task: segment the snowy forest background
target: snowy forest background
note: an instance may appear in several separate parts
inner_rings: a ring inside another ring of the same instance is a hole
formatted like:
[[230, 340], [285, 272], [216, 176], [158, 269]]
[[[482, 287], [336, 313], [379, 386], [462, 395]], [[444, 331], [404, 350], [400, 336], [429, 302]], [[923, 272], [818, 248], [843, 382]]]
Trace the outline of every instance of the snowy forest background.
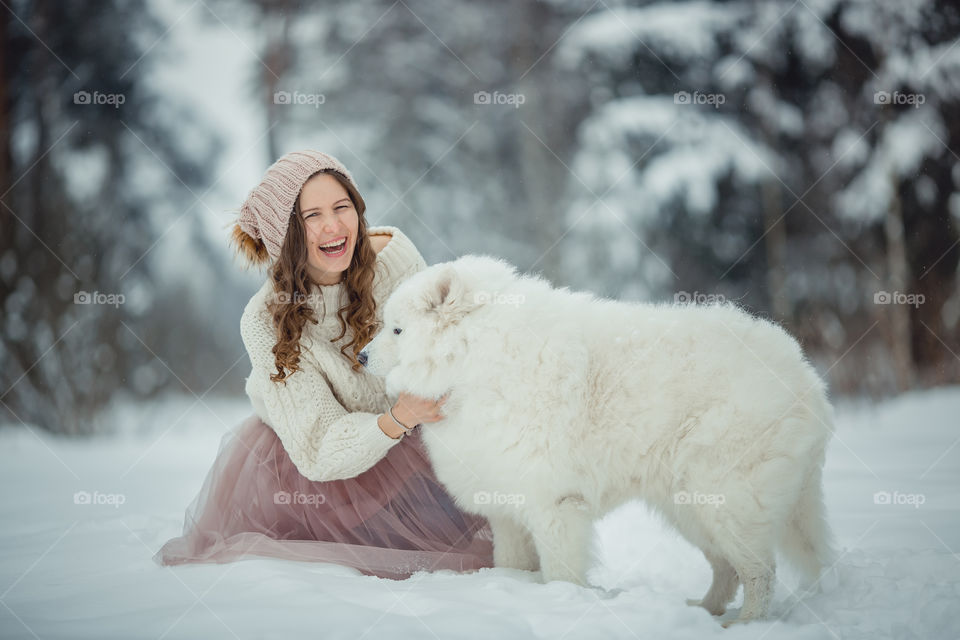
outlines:
[[402, 227], [431, 264], [465, 253], [493, 253], [562, 285], [628, 300], [729, 299], [779, 322], [799, 338], [836, 395], [880, 395], [960, 382], [960, 8], [947, 0], [534, 1], [388, 0], [297, 2], [290, 0], [106, 0], [96, 3], [2, 0], [0, 11], [0, 421], [77, 434], [96, 432], [110, 403], [184, 393], [194, 403], [212, 397], [240, 397], [249, 365], [238, 334], [241, 309], [265, 275], [244, 272], [226, 245], [234, 212], [271, 162], [287, 151], [311, 147], [334, 154], [351, 169], [368, 204], [369, 222]]

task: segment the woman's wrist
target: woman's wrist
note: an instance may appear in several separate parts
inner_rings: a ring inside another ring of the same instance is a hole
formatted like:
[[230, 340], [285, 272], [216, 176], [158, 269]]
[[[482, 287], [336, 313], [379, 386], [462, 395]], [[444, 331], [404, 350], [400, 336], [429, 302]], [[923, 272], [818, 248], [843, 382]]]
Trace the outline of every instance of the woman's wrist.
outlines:
[[385, 413], [378, 416], [377, 423], [380, 429], [389, 437], [393, 439], [399, 439], [404, 435], [405, 431], [396, 425], [391, 417], [386, 413]]
[[411, 431], [415, 428], [414, 419], [406, 416], [406, 414], [396, 410], [396, 407], [392, 407], [388, 410], [388, 414], [395, 424], [407, 433]]

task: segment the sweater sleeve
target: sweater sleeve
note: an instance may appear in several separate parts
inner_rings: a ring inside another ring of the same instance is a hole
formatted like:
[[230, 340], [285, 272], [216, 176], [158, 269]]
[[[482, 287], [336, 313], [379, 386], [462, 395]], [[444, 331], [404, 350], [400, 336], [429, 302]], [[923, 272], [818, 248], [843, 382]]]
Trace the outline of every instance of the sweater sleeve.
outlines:
[[383, 302], [395, 288], [407, 278], [426, 268], [426, 262], [414, 244], [400, 229], [390, 226], [381, 226], [379, 227], [372, 227], [367, 231], [371, 234], [390, 234], [392, 238], [381, 251], [378, 255], [378, 262], [382, 265], [386, 278], [386, 289], [382, 297]]
[[251, 361], [252, 371], [246, 382], [246, 391], [257, 413], [276, 433], [289, 456], [301, 474], [313, 481], [325, 481], [355, 477], [377, 463], [399, 440], [387, 436], [377, 425], [378, 414], [362, 412], [348, 412], [335, 397], [325, 377], [311, 358], [302, 358], [299, 370], [288, 376], [285, 383], [270, 381], [270, 374], [276, 371], [272, 349], [276, 341], [271, 318], [265, 308], [248, 306], [241, 319], [241, 334]]

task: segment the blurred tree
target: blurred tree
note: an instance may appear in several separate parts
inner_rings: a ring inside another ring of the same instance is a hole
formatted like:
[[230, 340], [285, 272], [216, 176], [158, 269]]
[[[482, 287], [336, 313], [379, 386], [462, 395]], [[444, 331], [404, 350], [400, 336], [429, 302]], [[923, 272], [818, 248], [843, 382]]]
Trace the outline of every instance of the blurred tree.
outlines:
[[[725, 295], [782, 321], [830, 371], [836, 390], [877, 392], [910, 388], [917, 374], [930, 383], [960, 380], [957, 283], [960, 176], [951, 168], [960, 145], [955, 114], [960, 112], [960, 14], [955, 4], [933, 0], [910, 3], [876, 3], [863, 0], [830, 0], [822, 2], [656, 2], [604, 7], [572, 30], [559, 55], [575, 71], [592, 77], [592, 85], [612, 88], [580, 129], [576, 167], [582, 167], [590, 191], [575, 188], [573, 216], [600, 191], [611, 211], [609, 224], [577, 229], [572, 233], [580, 250], [570, 254], [572, 275], [588, 271], [612, 284], [611, 295], [657, 297], [678, 292]], [[916, 295], [923, 294], [923, 304], [903, 303]]]
[[[169, 302], [179, 306], [158, 308], [170, 291], [146, 256], [169, 226], [171, 214], [186, 206], [188, 188], [209, 181], [206, 167], [217, 146], [203, 133], [191, 137], [188, 154], [182, 134], [191, 120], [167, 103], [161, 107], [154, 89], [142, 81], [149, 54], [167, 28], [152, 16], [144, 0], [116, 0], [93, 3], [11, 0], [0, 11], [0, 305], [3, 309], [0, 354], [0, 411], [11, 419], [70, 434], [95, 430], [94, 416], [113, 395], [123, 390], [142, 396], [211, 379], [196, 363], [212, 356], [221, 362], [229, 358], [216, 340], [217, 327], [203, 327], [203, 312], [181, 296]], [[171, 316], [194, 332], [188, 341], [171, 330]], [[176, 361], [176, 343], [189, 342], [187, 361]]]

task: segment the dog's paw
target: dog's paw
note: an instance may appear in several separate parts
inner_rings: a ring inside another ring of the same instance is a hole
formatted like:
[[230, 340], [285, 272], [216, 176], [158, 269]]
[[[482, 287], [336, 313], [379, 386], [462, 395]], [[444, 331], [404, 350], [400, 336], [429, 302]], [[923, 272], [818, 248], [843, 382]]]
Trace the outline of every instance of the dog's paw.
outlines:
[[720, 621], [721, 626], [726, 629], [734, 625], [741, 625], [753, 622], [761, 622], [765, 619], [762, 617], [752, 616], [742, 617], [742, 611], [733, 610], [729, 619], [721, 620]]
[[701, 607], [708, 611], [712, 616], [720, 616], [724, 614], [726, 610], [726, 607], [704, 604], [703, 599], [687, 599], [685, 603], [689, 606]]
[[540, 570], [540, 564], [539, 557], [535, 554], [512, 549], [505, 549], [501, 547], [495, 547], [494, 554], [494, 567], [500, 568], [514, 569], [535, 572]]

